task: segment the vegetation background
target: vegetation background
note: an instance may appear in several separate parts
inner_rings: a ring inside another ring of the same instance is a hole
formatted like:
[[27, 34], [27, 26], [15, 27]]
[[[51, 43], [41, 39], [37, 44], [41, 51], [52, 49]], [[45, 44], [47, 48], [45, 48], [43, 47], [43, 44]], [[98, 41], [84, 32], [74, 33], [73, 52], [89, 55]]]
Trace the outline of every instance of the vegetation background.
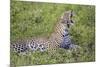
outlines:
[[14, 42], [20, 39], [26, 39], [34, 37], [41, 36], [49, 37], [50, 35], [53, 31], [56, 24], [60, 17], [63, 13], [64, 12], [68, 10], [73, 10], [75, 13], [75, 18], [74, 16], [75, 24], [71, 27], [69, 32], [72, 37], [73, 42], [83, 48], [80, 49], [75, 51], [71, 51], [63, 49], [57, 49], [57, 51], [52, 54], [47, 53], [49, 52], [44, 52], [42, 53], [38, 51], [37, 52], [32, 54], [32, 55], [23, 56], [19, 56], [16, 54], [11, 52], [11, 56], [10, 57], [11, 61], [11, 66], [28, 65], [45, 64], [65, 63], [70, 63], [75, 62], [73, 63], [80, 62], [86, 62], [95, 61], [95, 6], [91, 5], [83, 5], [65, 4], [47, 3], [31, 2], [13, 1], [11, 1], [11, 26], [10, 24], [11, 30], [11, 42]]

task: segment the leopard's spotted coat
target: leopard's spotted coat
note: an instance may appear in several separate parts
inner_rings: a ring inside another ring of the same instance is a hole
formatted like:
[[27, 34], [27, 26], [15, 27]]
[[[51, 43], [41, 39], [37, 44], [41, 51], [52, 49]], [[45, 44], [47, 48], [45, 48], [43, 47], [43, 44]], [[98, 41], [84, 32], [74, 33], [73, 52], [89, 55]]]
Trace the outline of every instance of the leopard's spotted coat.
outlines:
[[68, 30], [67, 30], [73, 22], [72, 19], [72, 15], [73, 17], [72, 11], [65, 11], [64, 13], [60, 18], [60, 19], [56, 25], [54, 31], [49, 38], [41, 38], [43, 37], [38, 38], [34, 38], [30, 40], [22, 41], [17, 41], [16, 43], [12, 43], [11, 46], [11, 51], [18, 53], [19, 53], [34, 52], [38, 50], [42, 52], [46, 51], [47, 50], [55, 50], [55, 49], [60, 47], [63, 48], [65, 48], [62, 46], [66, 45], [65, 46], [69, 43], [69, 44], [73, 44], [71, 42], [70, 36], [69, 38], [69, 33], [67, 37], [66, 35], [67, 38], [67, 42], [69, 42], [67, 44], [63, 44], [63, 42], [65, 39], [64, 38], [66, 34], [64, 33], [68, 33]]

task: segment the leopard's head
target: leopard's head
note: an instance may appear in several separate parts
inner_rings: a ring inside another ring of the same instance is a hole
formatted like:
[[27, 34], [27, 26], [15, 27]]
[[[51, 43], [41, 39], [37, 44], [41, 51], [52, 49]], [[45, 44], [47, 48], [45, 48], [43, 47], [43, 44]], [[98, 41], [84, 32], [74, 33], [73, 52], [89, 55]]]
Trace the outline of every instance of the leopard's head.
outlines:
[[63, 15], [62, 17], [61, 15], [61, 23], [68, 27], [69, 28], [74, 22], [73, 18], [72, 20], [73, 16], [75, 16], [74, 12], [71, 10], [67, 11], [65, 11]]

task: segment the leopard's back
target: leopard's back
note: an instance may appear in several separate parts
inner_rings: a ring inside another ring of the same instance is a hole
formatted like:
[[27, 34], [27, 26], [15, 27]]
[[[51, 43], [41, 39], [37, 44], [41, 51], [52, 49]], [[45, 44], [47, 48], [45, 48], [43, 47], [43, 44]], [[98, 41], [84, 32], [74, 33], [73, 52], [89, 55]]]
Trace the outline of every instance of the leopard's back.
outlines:
[[47, 39], [39, 38], [34, 38], [36, 39], [32, 39], [24, 41], [22, 40], [12, 43], [10, 46], [12, 52], [15, 52], [20, 54], [25, 53], [38, 51], [42, 51], [40, 52], [46, 51], [49, 45], [49, 43]]

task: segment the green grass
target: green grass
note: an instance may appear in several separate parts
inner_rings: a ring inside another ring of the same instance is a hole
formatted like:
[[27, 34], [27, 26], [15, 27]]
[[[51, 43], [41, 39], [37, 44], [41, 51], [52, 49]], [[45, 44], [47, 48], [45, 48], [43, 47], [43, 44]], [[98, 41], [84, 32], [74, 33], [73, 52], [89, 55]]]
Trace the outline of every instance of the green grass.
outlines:
[[41, 53], [37, 51], [36, 53], [32, 53], [32, 55], [23, 56], [19, 56], [16, 54], [11, 53], [11, 64], [14, 65], [31, 65], [42, 64], [65, 63], [80, 62], [84, 62], [95, 61], [95, 6], [83, 5], [76, 5], [66, 4], [42, 3], [24, 2], [12, 1], [11, 4], [11, 42], [16, 41], [20, 39], [28, 39], [34, 37], [42, 36], [49, 37], [52, 32], [53, 32], [54, 28], [54, 27], [59, 20], [60, 17], [63, 13], [64, 12], [68, 10], [72, 10], [74, 11], [76, 16], [74, 17], [75, 23], [70, 29], [70, 34], [72, 37], [73, 42], [77, 45], [78, 45], [83, 48], [76, 51], [73, 50], [69, 52], [68, 50], [60, 49], [56, 49], [58, 50], [53, 53], [55, 54], [50, 54], [49, 52], [45, 52]]

